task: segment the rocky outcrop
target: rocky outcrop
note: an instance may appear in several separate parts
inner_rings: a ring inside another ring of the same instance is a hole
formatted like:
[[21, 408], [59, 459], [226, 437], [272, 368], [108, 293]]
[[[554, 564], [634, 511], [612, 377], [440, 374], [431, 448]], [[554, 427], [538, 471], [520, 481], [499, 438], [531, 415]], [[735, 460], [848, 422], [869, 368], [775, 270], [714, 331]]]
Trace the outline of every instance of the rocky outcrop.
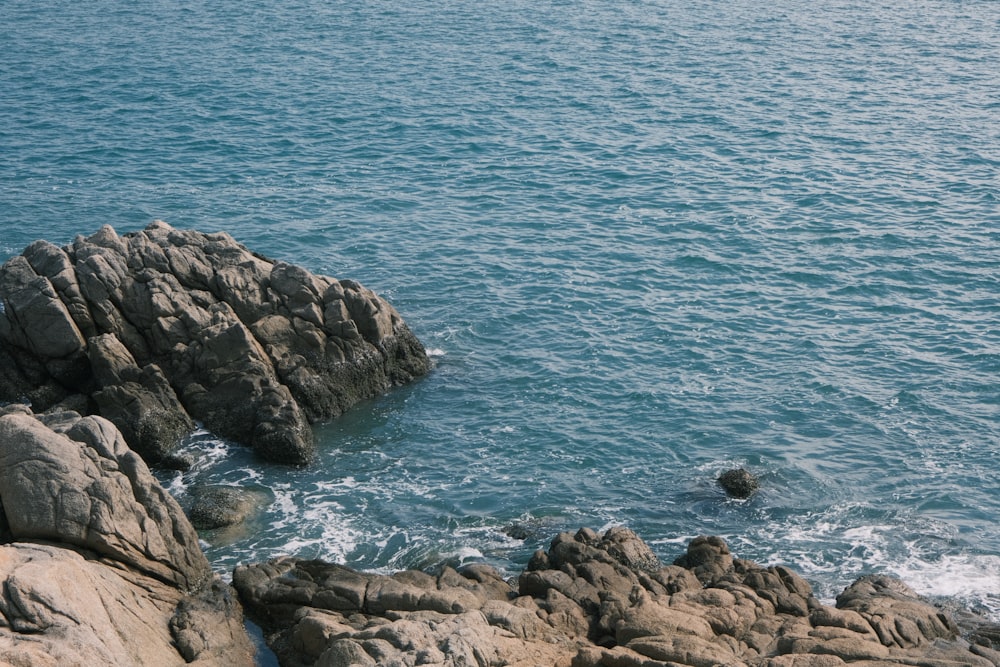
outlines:
[[64, 412], [35, 416], [23, 405], [0, 408], [0, 577], [0, 664], [41, 665], [253, 665], [253, 648], [243, 626], [242, 610], [228, 586], [213, 578], [194, 531], [176, 502], [159, 486], [140, 457], [129, 449], [117, 429], [103, 418]]
[[456, 570], [446, 567], [434, 575], [412, 571], [392, 575], [364, 574], [335, 564], [286, 558], [236, 569], [233, 580], [249, 614], [265, 627], [282, 664], [290, 667], [344, 665], [499, 665], [573, 667], [819, 667], [853, 666], [987, 667], [1000, 664], [1000, 652], [964, 641], [948, 615], [919, 598], [899, 581], [881, 576], [863, 579], [845, 591], [834, 608], [819, 603], [805, 580], [785, 567], [765, 567], [734, 558], [721, 538], [697, 538], [675, 564], [662, 566], [648, 546], [626, 528], [613, 528], [602, 536], [588, 530], [558, 535], [547, 552], [537, 552], [514, 586], [487, 565], [474, 564]]
[[199, 547], [197, 535], [176, 502], [155, 480], [142, 460], [128, 448], [120, 434], [108, 420], [65, 412], [35, 416], [24, 406], [8, 407], [0, 420], [0, 496], [11, 539], [56, 542], [92, 551], [99, 556], [123, 564], [182, 589], [198, 589], [210, 578], [210, 567]]
[[130, 446], [150, 463], [164, 459], [197, 420], [217, 434], [252, 446], [264, 459], [301, 464], [314, 455], [310, 423], [338, 416], [351, 405], [425, 373], [430, 366], [425, 350], [390, 304], [356, 282], [313, 275], [301, 268], [254, 254], [227, 235], [176, 230], [160, 221], [142, 231], [119, 236], [108, 226], [63, 248], [38, 240], [0, 268], [0, 401], [29, 403], [37, 413], [59, 405], [108, 418], [121, 430]]

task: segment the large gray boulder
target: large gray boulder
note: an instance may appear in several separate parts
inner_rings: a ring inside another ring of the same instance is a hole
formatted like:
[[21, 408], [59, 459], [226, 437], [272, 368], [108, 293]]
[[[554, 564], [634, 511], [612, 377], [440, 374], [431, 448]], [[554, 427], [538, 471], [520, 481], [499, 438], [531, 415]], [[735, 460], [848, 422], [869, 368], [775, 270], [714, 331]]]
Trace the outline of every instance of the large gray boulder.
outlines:
[[110, 226], [62, 248], [39, 240], [0, 267], [0, 401], [28, 403], [39, 413], [59, 404], [110, 419], [124, 434], [129, 445], [151, 463], [166, 457], [197, 419], [216, 434], [250, 445], [268, 461], [306, 463], [314, 453], [310, 423], [335, 417], [352, 405], [426, 373], [430, 363], [422, 346], [390, 304], [356, 282], [313, 275], [301, 268], [254, 254], [225, 234], [177, 230], [158, 220], [142, 231], [118, 236]]
[[195, 533], [177, 503], [160, 487], [140, 457], [129, 449], [117, 429], [106, 419], [67, 412], [36, 416], [23, 406], [0, 408], [0, 605], [0, 665], [64, 665], [179, 666], [191, 663], [206, 666], [253, 666], [253, 648], [243, 625], [242, 609], [229, 587], [213, 577]]
[[415, 571], [386, 575], [361, 573], [339, 565], [288, 558], [236, 568], [233, 580], [248, 613], [263, 626], [283, 665], [318, 667], [332, 665], [497, 665], [578, 667], [808, 667], [919, 665], [926, 667], [991, 667], [1000, 654], [962, 639], [950, 618], [893, 579], [865, 579], [846, 591], [837, 609], [819, 603], [807, 582], [786, 567], [764, 567], [734, 557], [720, 538], [697, 538], [674, 565], [663, 565], [632, 531], [618, 527], [600, 535], [589, 529], [557, 535], [548, 550], [536, 553], [514, 587], [489, 566], [478, 564], [456, 570], [445, 567], [433, 575]]

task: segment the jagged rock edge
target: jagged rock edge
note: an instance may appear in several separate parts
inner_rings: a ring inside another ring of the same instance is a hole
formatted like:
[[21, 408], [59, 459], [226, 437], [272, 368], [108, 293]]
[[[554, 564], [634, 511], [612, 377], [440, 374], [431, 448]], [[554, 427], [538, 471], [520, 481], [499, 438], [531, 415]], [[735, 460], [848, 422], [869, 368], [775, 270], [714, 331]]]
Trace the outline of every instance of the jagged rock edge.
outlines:
[[[136, 373], [161, 373], [185, 419], [202, 418], [196, 397], [184, 393], [201, 384], [183, 384], [166, 363], [183, 363], [169, 357], [178, 349], [156, 351], [157, 337], [169, 335], [146, 327], [127, 306], [122, 295], [139, 298], [141, 278], [156, 271], [165, 283], [158, 294], [169, 301], [183, 291], [197, 301], [199, 293], [211, 296], [212, 302], [199, 306], [203, 313], [227, 327], [214, 338], [189, 337], [183, 353], [192, 354], [190, 346], [212, 341], [231, 330], [226, 321], [238, 327], [266, 366], [262, 373], [273, 380], [301, 416], [291, 418], [299, 424], [284, 428], [294, 438], [310, 440], [309, 423], [335, 417], [356, 402], [426, 373], [431, 364], [424, 349], [392, 306], [356, 281], [315, 276], [295, 265], [270, 259], [243, 246], [224, 233], [208, 234], [174, 229], [159, 220], [143, 230], [120, 237], [107, 225], [87, 239], [81, 236], [63, 248], [39, 240], [7, 264], [25, 266], [24, 280], [44, 281], [59, 319], [72, 329], [73, 350], [61, 343], [62, 357], [47, 357], [30, 341], [16, 340], [28, 325], [20, 321], [19, 308], [4, 308], [4, 339], [32, 356], [15, 367], [23, 383], [34, 373], [43, 373], [33, 391], [40, 392], [60, 381], [51, 368], [53, 363], [86, 363], [89, 382], [94, 383], [93, 337], [112, 334], [131, 356]], [[303, 372], [298, 385], [289, 375], [301, 367], [287, 364], [282, 353], [301, 360], [296, 318], [307, 333], [318, 319], [325, 352], [309, 351], [319, 368], [313, 375]], [[292, 336], [288, 349], [279, 349], [263, 335], [264, 321], [276, 318], [285, 322], [275, 336]], [[259, 280], [247, 288], [262, 294], [261, 302], [241, 301], [226, 291], [230, 282]], [[129, 444], [154, 461], [170, 452], [168, 447], [152, 453], [132, 436]], [[163, 325], [165, 317], [189, 329], [176, 310], [166, 315], [150, 316], [150, 327]], [[87, 396], [87, 401], [98, 401], [111, 388], [99, 383]], [[250, 439], [281, 437], [282, 428], [258, 430]], [[306, 463], [312, 451], [303, 444], [306, 453], [292, 453], [290, 462]], [[83, 266], [105, 265], [111, 273], [82, 273]], [[361, 340], [355, 347], [333, 330], [336, 323], [341, 333]], [[327, 382], [308, 386], [310, 380], [325, 372]], [[219, 255], [214, 265], [204, 263], [213, 249]], [[196, 246], [191, 257], [184, 257], [187, 266], [180, 266], [181, 255]], [[98, 293], [107, 295], [105, 308], [93, 297]], [[153, 311], [155, 295], [140, 305]], [[375, 319], [361, 327], [358, 317], [368, 315]], [[194, 427], [191, 423], [172, 426], [173, 432]], [[285, 453], [263, 450], [265, 455], [280, 459]], [[60, 383], [63, 400], [73, 390]], [[301, 301], [303, 289], [313, 301]], [[328, 356], [334, 346], [339, 359]], [[275, 284], [279, 278], [286, 283], [283, 289]], [[18, 400], [8, 392], [7, 401]], [[331, 313], [342, 318], [330, 321]], [[248, 265], [247, 256], [258, 264]], [[342, 305], [330, 312], [336, 301]], [[5, 359], [14, 351], [5, 349]]]

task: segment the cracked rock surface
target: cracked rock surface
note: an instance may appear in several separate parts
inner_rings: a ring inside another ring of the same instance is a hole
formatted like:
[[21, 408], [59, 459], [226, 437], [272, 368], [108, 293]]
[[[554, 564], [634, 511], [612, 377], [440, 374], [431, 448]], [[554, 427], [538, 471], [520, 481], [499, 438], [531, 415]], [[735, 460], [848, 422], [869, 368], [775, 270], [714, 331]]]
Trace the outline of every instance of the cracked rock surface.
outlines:
[[24, 406], [8, 406], [0, 411], [0, 453], [0, 496], [10, 538], [17, 540], [45, 540], [87, 549], [105, 558], [121, 563], [182, 589], [198, 589], [210, 577], [210, 567], [199, 546], [197, 535], [174, 499], [158, 484], [141, 458], [129, 449], [118, 431], [108, 420], [65, 412], [35, 416]]
[[645, 543], [629, 530], [618, 526], [601, 535], [587, 529], [556, 536], [547, 552], [538, 551], [514, 585], [488, 565], [475, 564], [456, 569], [445, 567], [433, 575], [412, 570], [391, 575], [365, 574], [335, 564], [287, 558], [236, 568], [233, 580], [248, 613], [264, 627], [281, 664], [290, 667], [348, 665], [408, 667], [415, 665], [457, 666], [650, 667], [895, 667], [989, 667], [1000, 663], [1000, 652], [990, 645], [968, 643], [947, 614], [923, 600], [901, 582], [888, 577], [865, 577], [846, 590], [834, 608], [818, 602], [806, 581], [786, 567], [765, 567], [733, 557], [723, 540], [713, 537], [695, 538], [674, 565], [662, 565]]
[[177, 230], [159, 220], [141, 231], [119, 236], [109, 225], [62, 248], [38, 240], [0, 268], [0, 401], [29, 403], [37, 413], [61, 405], [82, 413], [102, 415], [118, 426], [130, 446], [152, 464], [166, 458], [197, 419], [216, 434], [249, 445], [266, 460], [296, 464], [308, 462], [314, 453], [310, 423], [335, 417], [352, 405], [427, 373], [430, 364], [423, 347], [389, 303], [354, 281], [313, 275], [300, 267], [267, 259], [237, 243], [227, 234]]
[[194, 530], [175, 501], [161, 488], [140, 457], [130, 450], [113, 424], [103, 418], [67, 412], [35, 415], [22, 404], [0, 408], [0, 595], [0, 664], [41, 666], [84, 665], [246, 665], [253, 665], [253, 648], [243, 626], [242, 609], [229, 587], [213, 577]]

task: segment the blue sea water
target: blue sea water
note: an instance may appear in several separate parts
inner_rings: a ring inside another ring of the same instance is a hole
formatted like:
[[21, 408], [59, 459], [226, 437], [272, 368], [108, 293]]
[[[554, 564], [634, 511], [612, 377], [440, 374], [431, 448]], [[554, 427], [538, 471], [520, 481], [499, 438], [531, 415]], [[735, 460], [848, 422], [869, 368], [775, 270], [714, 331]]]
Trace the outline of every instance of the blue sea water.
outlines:
[[[255, 250], [338, 278], [354, 278], [389, 298], [432, 353], [436, 367], [428, 377], [317, 427], [321, 460], [303, 470], [263, 465], [241, 448], [199, 431], [185, 446], [200, 456], [193, 472], [161, 477], [183, 502], [192, 483], [204, 481], [262, 487], [274, 498], [259, 522], [242, 532], [204, 534], [207, 552], [218, 570], [288, 552], [381, 571], [481, 559], [514, 573], [558, 531], [623, 524], [633, 528], [669, 561], [697, 534], [722, 534], [740, 557], [794, 566], [828, 600], [862, 573], [893, 572], [926, 595], [956, 598], [1000, 619], [1000, 13], [992, 0], [869, 2], [602, 0], [485, 3], [311, 0], [94, 2], [3, 0], [0, 4], [0, 259], [41, 237], [60, 244], [110, 223], [122, 234], [162, 218], [177, 227], [225, 231]], [[713, 480], [736, 465], [761, 475], [762, 491], [749, 501], [728, 500]]]

